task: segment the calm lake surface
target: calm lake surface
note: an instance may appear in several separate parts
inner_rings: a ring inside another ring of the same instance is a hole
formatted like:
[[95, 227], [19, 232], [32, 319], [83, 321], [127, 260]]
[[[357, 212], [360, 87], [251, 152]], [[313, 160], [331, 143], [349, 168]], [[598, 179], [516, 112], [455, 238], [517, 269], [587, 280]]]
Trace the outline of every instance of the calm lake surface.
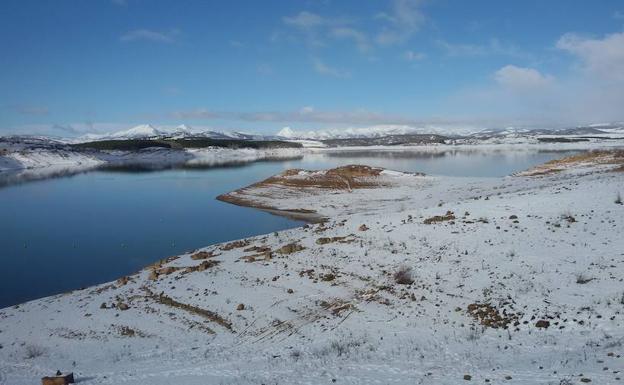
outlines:
[[482, 177], [507, 175], [570, 153], [529, 151], [515, 152], [449, 151], [444, 153], [374, 152], [366, 151], [304, 156], [296, 160], [250, 163], [242, 166], [199, 169], [174, 169], [150, 172], [93, 171], [76, 175], [36, 181], [0, 188], [0, 261], [3, 267], [0, 271], [0, 308], [37, 298], [112, 280], [134, 272], [157, 260], [215, 243], [296, 227], [303, 223], [249, 208], [243, 208], [214, 200], [217, 195], [248, 185], [289, 168], [323, 169], [349, 164], [363, 164], [404, 171], [418, 171], [437, 175]]

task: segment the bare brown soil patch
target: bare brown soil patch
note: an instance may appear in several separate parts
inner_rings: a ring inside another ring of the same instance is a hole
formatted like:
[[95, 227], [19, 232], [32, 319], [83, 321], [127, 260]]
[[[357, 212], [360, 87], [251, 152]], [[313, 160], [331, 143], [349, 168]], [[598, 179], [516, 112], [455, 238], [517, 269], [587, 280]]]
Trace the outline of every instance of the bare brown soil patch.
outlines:
[[514, 174], [520, 176], [540, 176], [549, 175], [561, 172], [567, 169], [572, 169], [582, 167], [605, 165], [613, 165], [612, 171], [620, 172], [624, 171], [624, 150], [596, 150], [594, 151], [588, 151], [583, 153], [549, 161], [526, 171]]
[[432, 224], [447, 221], [455, 220], [456, 218], [453, 212], [451, 211], [447, 211], [445, 215], [437, 216], [435, 216], [425, 219], [423, 223], [426, 224]]
[[163, 293], [159, 294], [155, 294], [145, 287], [143, 289], [148, 293], [148, 297], [161, 304], [172, 307], [178, 308], [193, 314], [201, 316], [222, 326], [231, 331], [232, 331], [232, 326], [231, 322], [214, 312], [191, 305], [177, 301], [172, 298], [167, 296]]
[[205, 251], [201, 251], [191, 255], [191, 259], [194, 260], [202, 260], [212, 258], [216, 256], [218, 256], [212, 251], [207, 252]]
[[319, 238], [316, 240], [316, 244], [321, 245], [337, 242], [342, 243], [351, 243], [355, 240], [349, 236], [337, 236], [335, 237], [323, 237]]
[[277, 253], [284, 255], [285, 255], [300, 251], [305, 249], [305, 247], [297, 243], [291, 243], [281, 247], [281, 248], [277, 250]]
[[248, 240], [238, 240], [226, 244], [220, 247], [220, 249], [224, 251], [228, 251], [236, 248], [240, 248], [248, 246], [251, 242]]
[[467, 313], [477, 320], [483, 326], [494, 328], [507, 328], [509, 324], [518, 320], [518, 315], [514, 314], [509, 314], [504, 310], [502, 313], [489, 303], [474, 303], [469, 305], [468, 304]]
[[342, 299], [335, 298], [337, 299], [333, 299], [326, 301], [320, 301], [319, 305], [324, 309], [328, 311], [335, 316], [340, 316], [342, 312], [353, 310], [356, 308], [352, 304]]

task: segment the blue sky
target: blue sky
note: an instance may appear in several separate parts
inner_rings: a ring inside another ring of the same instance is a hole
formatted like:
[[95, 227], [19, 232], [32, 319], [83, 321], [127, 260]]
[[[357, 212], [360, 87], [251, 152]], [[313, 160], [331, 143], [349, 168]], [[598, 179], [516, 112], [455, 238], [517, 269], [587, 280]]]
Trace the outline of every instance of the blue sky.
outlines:
[[273, 133], [286, 126], [302, 129], [387, 125], [492, 126], [523, 125], [550, 126], [624, 120], [624, 3], [620, 1], [461, 1], [457, 0], [319, 1], [151, 1], [147, 0], [57, 1], [3, 0], [0, 5], [0, 133], [40, 133], [65, 136], [118, 130], [142, 123], [164, 126], [183, 124], [203, 128]]

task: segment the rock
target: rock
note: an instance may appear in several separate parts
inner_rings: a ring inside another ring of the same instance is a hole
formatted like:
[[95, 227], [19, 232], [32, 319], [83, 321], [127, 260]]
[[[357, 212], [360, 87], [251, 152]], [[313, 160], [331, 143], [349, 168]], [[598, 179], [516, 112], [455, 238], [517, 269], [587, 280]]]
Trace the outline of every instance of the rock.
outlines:
[[472, 379], [471, 375], [465, 374], [463, 377], [464, 380], [470, 381]]
[[546, 320], [540, 320], [536, 322], [535, 327], [542, 328], [548, 328], [550, 326], [550, 322]]
[[117, 306], [118, 309], [124, 311], [129, 309], [130, 308], [128, 304], [121, 302], [119, 302]]
[[65, 375], [59, 374], [61, 372], [57, 371], [57, 375], [56, 376], [48, 377], [43, 377], [41, 380], [42, 385], [64, 385], [71, 384], [75, 383], [73, 373], [70, 373]]
[[117, 280], [117, 284], [120, 286], [123, 286], [127, 284], [130, 280], [131, 279], [127, 276], [123, 276], [125, 277], [122, 277]]
[[322, 275], [321, 280], [324, 281], [332, 281], [337, 277], [334, 274], [330, 273]]
[[162, 268], [158, 270], [158, 274], [161, 275], [168, 275], [173, 273], [177, 271], [179, 268], [171, 266], [167, 266], [169, 267]]
[[289, 288], [287, 291], [288, 294], [293, 294], [294, 292], [294, 290]]
[[362, 226], [359, 226], [358, 230], [361, 231], [366, 231], [370, 229], [364, 224], [360, 225]]
[[107, 309], [107, 305], [105, 302], [100, 305], [100, 309]]
[[581, 378], [580, 381], [584, 383], [588, 383], [591, 382], [591, 379], [587, 378]]
[[153, 280], [157, 280], [159, 276], [160, 275], [156, 272], [158, 271], [152, 270], [149, 275], [148, 279]]
[[321, 237], [323, 238], [319, 238], [316, 240], [316, 244], [323, 245], [332, 242], [332, 239], [327, 237]]
[[219, 261], [209, 260], [211, 261], [205, 260], [207, 261], [203, 261], [200, 265], [197, 266], [196, 271], [202, 272], [219, 264]]
[[241, 311], [245, 309], [245, 305], [241, 303], [237, 306], [236, 310]]
[[303, 246], [296, 243], [291, 243], [283, 246], [279, 249], [276, 251], [280, 254], [290, 254], [305, 249]]
[[519, 219], [518, 218], [518, 216], [516, 215], [512, 215], [508, 218], [511, 220]]
[[213, 252], [200, 251], [192, 255], [191, 254], [191, 259], [196, 260], [201, 260], [211, 258], [215, 256]]

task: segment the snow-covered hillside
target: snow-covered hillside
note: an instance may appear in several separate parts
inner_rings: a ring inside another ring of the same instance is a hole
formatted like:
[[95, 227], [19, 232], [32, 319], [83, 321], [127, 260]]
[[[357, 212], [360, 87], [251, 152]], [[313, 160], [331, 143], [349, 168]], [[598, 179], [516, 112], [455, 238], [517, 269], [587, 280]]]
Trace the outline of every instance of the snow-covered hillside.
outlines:
[[212, 246], [162, 261], [117, 281], [0, 310], [0, 382], [13, 385], [32, 384], [58, 370], [73, 371], [82, 384], [389, 384], [448, 384], [471, 383], [532, 384], [619, 384], [624, 376], [624, 254], [622, 188], [621, 153], [613, 153], [595, 168], [591, 156], [551, 163], [550, 171], [505, 178], [448, 178], [359, 169], [336, 172], [294, 171], [245, 190], [268, 206], [293, 211], [312, 210], [331, 219], [324, 223]]

